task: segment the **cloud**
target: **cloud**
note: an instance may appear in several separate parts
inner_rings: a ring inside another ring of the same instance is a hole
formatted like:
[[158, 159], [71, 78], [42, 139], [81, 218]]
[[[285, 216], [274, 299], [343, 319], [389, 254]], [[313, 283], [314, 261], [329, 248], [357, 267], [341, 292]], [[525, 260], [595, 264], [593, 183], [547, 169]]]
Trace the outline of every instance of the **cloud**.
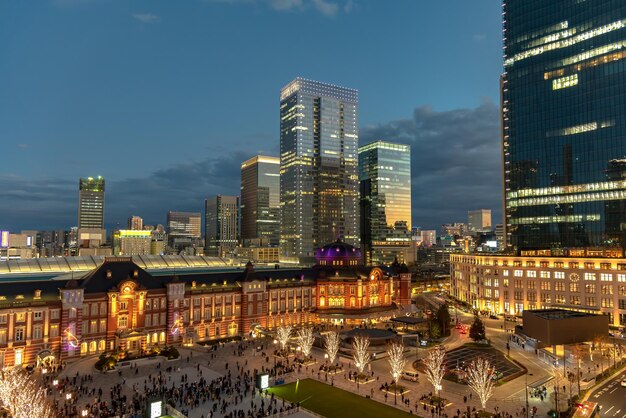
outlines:
[[[124, 220], [133, 214], [141, 216], [145, 219], [145, 223], [165, 223], [166, 211], [177, 210], [202, 212], [205, 197], [217, 194], [239, 195], [240, 185], [240, 163], [253, 156], [253, 152], [236, 152], [232, 154], [206, 158], [200, 161], [176, 165], [156, 171], [144, 177], [106, 182], [105, 207], [105, 222], [108, 229], [123, 226]], [[17, 176], [0, 174], [0, 187], [3, 191], [3, 203], [0, 207], [0, 230], [8, 229], [14, 231], [25, 229], [66, 229], [77, 224], [78, 178], [70, 180], [52, 178], [32, 180]]]
[[[468, 209], [492, 208], [494, 223], [499, 222], [501, 214], [501, 176], [500, 119], [498, 106], [489, 100], [474, 108], [437, 111], [427, 106], [416, 108], [411, 117], [360, 128], [360, 143], [364, 144], [380, 139], [411, 145], [413, 221], [415, 225], [437, 229], [444, 222], [466, 221]], [[238, 194], [240, 186], [240, 163], [253, 156], [263, 142], [252, 141], [249, 150], [217, 155], [213, 149], [205, 152], [209, 157], [193, 162], [169, 166], [141, 177], [106, 182], [105, 219], [108, 229], [123, 225], [126, 218], [133, 214], [141, 216], [150, 224], [164, 223], [167, 210], [203, 211], [203, 202], [206, 197], [220, 193], [229, 195]], [[3, 192], [0, 208], [0, 229], [65, 229], [76, 224], [78, 191], [78, 178], [70, 180], [52, 178], [32, 180], [16, 176], [0, 174], [0, 188]]]
[[136, 13], [131, 15], [133, 18], [143, 23], [148, 24], [156, 23], [160, 22], [160, 17], [150, 13]]
[[501, 214], [501, 160], [499, 107], [489, 100], [474, 109], [460, 109], [445, 111], [436, 111], [427, 106], [415, 109], [412, 118], [402, 119], [379, 125], [366, 127], [360, 130], [360, 143], [364, 144], [381, 139], [411, 145], [413, 222], [417, 226], [437, 228], [443, 223], [459, 221], [466, 222], [468, 209], [492, 208], [494, 223], [499, 221]]
[[472, 39], [476, 42], [482, 42], [482, 41], [486, 40], [487, 36], [485, 33], [476, 33], [472, 35]]
[[204, 0], [213, 3], [222, 3], [235, 5], [244, 4], [263, 4], [274, 10], [279, 12], [304, 11], [311, 9], [315, 10], [327, 16], [335, 16], [342, 10], [346, 13], [350, 13], [354, 7], [353, 0]]
[[327, 16], [335, 16], [339, 9], [339, 5], [335, 3], [330, 2], [326, 0], [313, 0], [313, 4], [316, 9], [323, 14]]
[[30, 147], [29, 144], [24, 143], [21, 143], [17, 144], [17, 147], [23, 150], [24, 150]]

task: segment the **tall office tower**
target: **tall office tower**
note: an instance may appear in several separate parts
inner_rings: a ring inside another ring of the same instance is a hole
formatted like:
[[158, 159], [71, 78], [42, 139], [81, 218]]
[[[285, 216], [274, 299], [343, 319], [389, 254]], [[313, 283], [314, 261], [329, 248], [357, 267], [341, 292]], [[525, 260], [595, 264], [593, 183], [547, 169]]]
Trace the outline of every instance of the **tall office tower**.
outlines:
[[87, 178], [80, 178], [79, 183], [79, 197], [78, 220], [78, 229], [104, 229], [104, 204], [105, 180], [100, 176], [96, 178], [89, 177]]
[[468, 230], [471, 232], [486, 232], [491, 230], [492, 224], [491, 209], [480, 209], [468, 211]]
[[127, 225], [129, 230], [143, 230], [143, 220], [141, 217], [137, 216], [132, 216], [128, 218], [128, 225]]
[[241, 238], [245, 247], [248, 243], [257, 242], [257, 246], [278, 246], [280, 237], [280, 179], [279, 175], [280, 159], [276, 157], [262, 156], [258, 155], [242, 163], [241, 171]]
[[517, 250], [551, 249], [574, 247], [626, 246], [626, 181], [615, 179], [615, 166], [626, 157], [626, 103], [624, 99], [626, 58], [626, 2], [613, 0], [578, 1], [566, 0], [509, 0], [503, 3], [504, 37], [504, 73], [502, 81], [503, 142], [506, 242]]
[[356, 247], [360, 247], [359, 220], [359, 201], [357, 163], [358, 129], [357, 125], [358, 103], [358, 91], [300, 78], [296, 78], [280, 90], [280, 152], [281, 258], [287, 259], [313, 260], [315, 250], [330, 242], [340, 239]]
[[194, 238], [200, 238], [201, 234], [201, 214], [194, 212], [183, 212], [169, 211], [167, 214], [167, 231], [170, 236]]
[[230, 196], [216, 195], [205, 200], [205, 254], [221, 256], [231, 253], [237, 245], [239, 233], [239, 196]]
[[383, 141], [376, 141], [359, 148], [359, 171], [361, 210], [360, 216], [361, 222], [361, 240], [367, 263], [375, 264], [390, 264], [396, 258], [400, 259], [403, 254], [403, 247], [410, 247], [411, 241], [411, 153], [410, 146]]

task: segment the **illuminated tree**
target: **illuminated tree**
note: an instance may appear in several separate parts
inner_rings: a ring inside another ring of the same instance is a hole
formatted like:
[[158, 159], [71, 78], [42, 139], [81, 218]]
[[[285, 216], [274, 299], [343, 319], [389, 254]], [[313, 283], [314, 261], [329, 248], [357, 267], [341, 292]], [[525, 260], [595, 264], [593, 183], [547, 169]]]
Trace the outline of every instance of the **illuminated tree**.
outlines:
[[604, 370], [604, 355], [603, 353], [608, 344], [608, 338], [605, 334], [600, 334], [593, 338], [593, 344], [600, 354], [599, 356], [600, 358], [600, 366], [602, 373]]
[[479, 358], [474, 360], [473, 360], [467, 368], [467, 379], [469, 387], [475, 391], [479, 397], [483, 409], [485, 408], [488, 400], [492, 394], [494, 386], [494, 381], [492, 378], [494, 370], [490, 361], [484, 358]]
[[388, 360], [390, 367], [390, 373], [392, 377], [394, 384], [394, 403], [398, 404], [397, 403], [397, 397], [398, 381], [403, 371], [406, 364], [406, 360], [404, 357], [404, 347], [401, 343], [393, 342], [387, 347]]
[[311, 353], [312, 347], [315, 340], [313, 333], [313, 329], [309, 327], [310, 328], [304, 328], [298, 331], [298, 343], [305, 357], [309, 357]]
[[427, 377], [430, 382], [433, 386], [437, 397], [442, 387], [442, 380], [445, 374], [445, 367], [444, 363], [445, 355], [445, 349], [440, 344], [431, 350], [424, 360]]
[[16, 418], [51, 418], [57, 416], [49, 403], [46, 396], [46, 390], [30, 377], [26, 371], [16, 368], [10, 369], [6, 368], [0, 374], [0, 405], [9, 412], [11, 417]]
[[336, 358], [339, 350], [340, 342], [339, 334], [334, 331], [330, 331], [324, 335], [324, 344], [328, 358], [331, 364], [334, 364]]
[[355, 365], [360, 374], [363, 374], [364, 370], [366, 366], [369, 362], [371, 357], [368, 351], [369, 345], [369, 337], [359, 335], [354, 337], [352, 345], [353, 351], [353, 357]]
[[293, 328], [291, 325], [281, 325], [277, 330], [277, 339], [281, 347], [282, 352], [283, 351], [285, 350], [291, 336]]

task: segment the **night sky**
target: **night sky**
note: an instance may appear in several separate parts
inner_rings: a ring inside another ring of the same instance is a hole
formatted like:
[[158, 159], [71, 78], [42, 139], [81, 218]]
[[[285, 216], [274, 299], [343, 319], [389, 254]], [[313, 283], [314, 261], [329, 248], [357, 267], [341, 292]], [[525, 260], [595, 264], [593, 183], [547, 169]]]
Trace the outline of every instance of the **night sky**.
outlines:
[[501, 199], [498, 78], [502, 70], [501, 19], [499, 0], [177, 0], [37, 0], [0, 2], [0, 229], [66, 229], [76, 224], [78, 177], [102, 175], [107, 181], [105, 218], [108, 228], [123, 226], [128, 215], [141, 215], [148, 224], [164, 223], [167, 210], [202, 211], [204, 197], [214, 194], [239, 194], [240, 162], [258, 153], [279, 155], [279, 89], [297, 75], [360, 90], [360, 144], [383, 139], [412, 145], [413, 225], [434, 228], [445, 222], [466, 221], [467, 209], [493, 208], [495, 224], [501, 220]]

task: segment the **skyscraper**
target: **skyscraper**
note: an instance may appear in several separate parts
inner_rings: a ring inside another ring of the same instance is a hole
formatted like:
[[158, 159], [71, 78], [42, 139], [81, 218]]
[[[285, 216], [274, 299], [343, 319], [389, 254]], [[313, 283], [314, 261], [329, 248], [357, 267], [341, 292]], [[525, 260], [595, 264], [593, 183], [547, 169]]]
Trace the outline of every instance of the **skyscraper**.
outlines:
[[505, 72], [502, 80], [503, 142], [506, 242], [518, 250], [600, 246], [626, 246], [626, 180], [620, 172], [626, 155], [626, 101], [623, 96], [626, 85], [626, 2], [611, 0], [581, 1], [559, 0], [511, 0], [503, 3]]
[[280, 153], [281, 256], [286, 259], [313, 259], [315, 249], [340, 238], [353, 246], [359, 246], [359, 201], [357, 163], [358, 129], [357, 125], [358, 105], [358, 92], [355, 90], [300, 78], [296, 78], [280, 91]]
[[239, 230], [239, 196], [230, 196], [216, 195], [205, 200], [205, 254], [211, 255], [224, 256], [234, 250], [238, 242]]
[[242, 163], [241, 168], [241, 238], [245, 245], [246, 241], [253, 240], [264, 241], [264, 245], [278, 246], [280, 237], [280, 180], [279, 175], [280, 159], [275, 157], [262, 156], [258, 155]]
[[485, 232], [491, 230], [492, 224], [492, 214], [490, 209], [480, 209], [468, 211], [468, 230], [471, 232]]
[[78, 220], [78, 229], [104, 229], [104, 204], [105, 180], [100, 176], [96, 178], [89, 177], [87, 178], [80, 178], [79, 183], [79, 197]]
[[359, 148], [359, 172], [361, 207], [361, 239], [366, 260], [374, 264], [387, 264], [391, 262], [402, 253], [402, 247], [409, 247], [411, 243], [411, 153], [410, 146], [383, 141], [376, 141]]
[[191, 212], [181, 212], [169, 211], [167, 214], [168, 252], [176, 254], [185, 253], [189, 255], [195, 255], [201, 247], [201, 213]]

